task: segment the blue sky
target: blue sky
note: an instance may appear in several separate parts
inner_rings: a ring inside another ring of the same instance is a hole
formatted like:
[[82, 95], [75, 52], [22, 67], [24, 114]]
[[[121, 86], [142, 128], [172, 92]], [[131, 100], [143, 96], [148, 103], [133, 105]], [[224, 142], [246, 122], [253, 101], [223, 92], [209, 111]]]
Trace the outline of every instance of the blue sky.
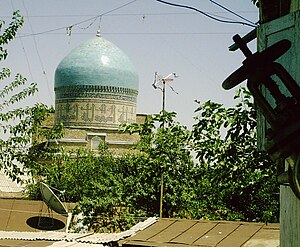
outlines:
[[[137, 113], [156, 113], [160, 111], [162, 106], [162, 93], [152, 87], [155, 72], [163, 76], [173, 72], [180, 76], [171, 84], [178, 94], [167, 88], [166, 101], [166, 110], [178, 112], [178, 121], [189, 127], [193, 124], [194, 109], [198, 106], [193, 102], [198, 99], [202, 102], [210, 100], [229, 106], [234, 105], [233, 96], [235, 90], [225, 91], [221, 86], [224, 79], [242, 64], [244, 57], [240, 51], [232, 52], [228, 51], [228, 46], [232, 44], [232, 36], [237, 33], [243, 35], [251, 31], [254, 27], [238, 24], [226, 24], [210, 19], [199, 13], [191, 10], [165, 5], [154, 0], [82, 0], [78, 1], [70, 0], [3, 0], [0, 12], [1, 19], [8, 21], [13, 11], [18, 9], [25, 18], [25, 25], [20, 31], [17, 38], [9, 46], [9, 58], [1, 66], [7, 66], [15, 72], [20, 72], [31, 81], [37, 81], [40, 91], [28, 104], [40, 101], [49, 105], [54, 105], [54, 72], [60, 61], [74, 48], [85, 41], [94, 37], [100, 25], [102, 37], [112, 42], [118, 46], [129, 56], [136, 67], [140, 79]], [[219, 7], [211, 0], [168, 0], [169, 2], [191, 6], [220, 19], [241, 22], [245, 21]], [[232, 11], [255, 23], [258, 19], [258, 9], [248, 0], [219, 0], [214, 2], [220, 3]], [[249, 45], [253, 52], [256, 48], [255, 40]], [[69, 36], [66, 27], [72, 26]]]

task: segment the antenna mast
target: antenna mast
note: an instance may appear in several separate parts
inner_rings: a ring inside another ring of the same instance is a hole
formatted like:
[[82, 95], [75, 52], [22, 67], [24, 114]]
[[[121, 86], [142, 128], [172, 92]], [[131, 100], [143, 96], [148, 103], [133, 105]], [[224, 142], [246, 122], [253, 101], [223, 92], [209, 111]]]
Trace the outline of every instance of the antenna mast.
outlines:
[[[178, 94], [173, 88], [170, 84], [174, 79], [178, 77], [176, 74], [177, 73], [171, 73], [165, 77], [160, 76], [156, 71], [154, 81], [152, 85], [155, 89], [160, 89], [162, 92], [162, 113], [163, 115], [165, 111], [166, 85], [167, 83], [171, 90], [177, 94]], [[161, 177], [160, 196], [160, 208], [159, 213], [161, 219], [162, 217], [163, 197], [164, 177], [164, 172], [162, 169], [161, 173]], [[165, 126], [164, 121], [162, 127], [163, 129]]]
[[166, 83], [171, 89], [171, 90], [177, 94], [178, 94], [170, 84], [173, 80], [179, 76], [175, 73], [171, 73], [168, 75], [164, 77], [157, 74], [159, 73], [155, 72], [155, 76], [154, 81], [152, 85], [155, 89], [160, 89], [162, 92], [162, 109], [163, 113], [165, 111], [166, 93]]

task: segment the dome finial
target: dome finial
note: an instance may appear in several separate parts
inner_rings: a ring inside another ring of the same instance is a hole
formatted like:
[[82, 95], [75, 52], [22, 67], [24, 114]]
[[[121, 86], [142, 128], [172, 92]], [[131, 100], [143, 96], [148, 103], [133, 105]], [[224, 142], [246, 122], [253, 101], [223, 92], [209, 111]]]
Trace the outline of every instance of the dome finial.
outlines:
[[99, 18], [99, 24], [96, 36], [99, 37], [101, 37], [101, 27], [102, 15], [100, 15]]
[[99, 37], [101, 37], [101, 31], [99, 30], [97, 30], [96, 36]]

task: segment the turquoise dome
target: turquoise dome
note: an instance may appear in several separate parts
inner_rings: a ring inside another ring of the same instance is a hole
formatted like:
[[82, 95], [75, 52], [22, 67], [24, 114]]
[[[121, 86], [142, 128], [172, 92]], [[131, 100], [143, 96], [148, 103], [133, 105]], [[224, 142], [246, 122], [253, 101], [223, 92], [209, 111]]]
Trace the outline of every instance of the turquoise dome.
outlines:
[[118, 129], [119, 125], [123, 123], [131, 123], [136, 122], [136, 106], [138, 91], [138, 77], [135, 69], [129, 58], [115, 45], [99, 36], [96, 37], [84, 43], [73, 50], [60, 62], [55, 72], [55, 122], [62, 122], [66, 127], [106, 129]]
[[120, 88], [138, 91], [138, 76], [134, 67], [128, 56], [115, 45], [101, 37], [98, 36], [80, 45], [69, 53], [59, 64], [55, 72], [55, 91], [60, 91], [59, 88], [63, 88], [77, 86], [92, 86], [107, 87]]

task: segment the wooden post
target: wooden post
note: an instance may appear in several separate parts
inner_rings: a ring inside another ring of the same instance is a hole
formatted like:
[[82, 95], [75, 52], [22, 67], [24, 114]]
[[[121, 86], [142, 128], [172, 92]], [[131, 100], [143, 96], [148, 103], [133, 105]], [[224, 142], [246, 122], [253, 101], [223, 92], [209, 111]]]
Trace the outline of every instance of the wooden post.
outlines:
[[292, 247], [300, 245], [300, 200], [295, 196], [290, 187], [286, 186], [280, 186], [280, 246], [287, 247]]
[[[291, 12], [288, 14], [268, 22], [260, 25], [257, 34], [257, 43], [259, 51], [263, 50], [278, 41], [284, 39], [288, 39], [292, 42], [292, 46], [289, 51], [282, 56], [277, 61], [282, 64], [295, 80], [300, 85], [300, 70], [299, 68], [300, 60], [300, 5], [299, 0], [291, 0]], [[293, 193], [290, 187], [286, 186], [280, 186], [280, 246], [285, 247], [291, 247], [300, 246], [300, 201]], [[267, 124], [262, 115], [259, 114], [258, 121], [258, 133], [260, 146], [263, 146]], [[267, 91], [264, 96], [268, 97]]]
[[162, 216], [163, 206], [163, 189], [164, 187], [163, 182], [164, 184], [163, 170], [161, 173], [161, 180], [160, 195], [160, 207], [159, 214], [160, 216], [158, 217], [162, 218], [163, 214]]
[[[163, 214], [163, 198], [164, 182], [164, 172], [162, 167], [161, 175], [161, 179], [160, 194], [160, 202], [159, 217], [162, 218]], [[163, 87], [162, 92], [163, 96], [162, 101], [162, 114], [165, 114], [165, 107], [166, 87], [165, 83], [166, 84], [165, 80], [163, 78], [162, 83], [163, 81]], [[163, 124], [162, 128], [165, 128], [165, 123], [163, 118]]]

